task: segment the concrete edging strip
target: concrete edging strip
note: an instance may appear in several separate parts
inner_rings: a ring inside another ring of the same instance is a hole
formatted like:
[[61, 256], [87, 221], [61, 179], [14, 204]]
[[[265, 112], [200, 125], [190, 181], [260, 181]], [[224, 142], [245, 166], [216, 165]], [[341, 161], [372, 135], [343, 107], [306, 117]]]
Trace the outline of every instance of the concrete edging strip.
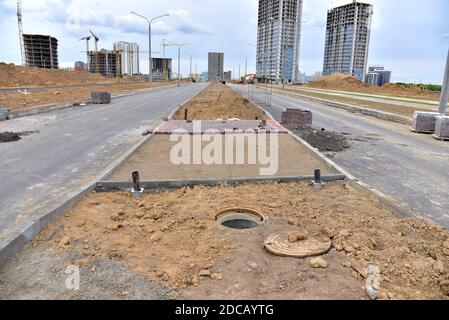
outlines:
[[[271, 177], [249, 178], [221, 179], [188, 180], [176, 180], [154, 181], [141, 181], [141, 187], [147, 190], [172, 189], [176, 189], [184, 187], [192, 187], [200, 185], [205, 186], [231, 185], [248, 184], [261, 184], [270, 182], [285, 183], [304, 181], [313, 181], [314, 176], [294, 176], [290, 177]], [[96, 186], [96, 190], [99, 192], [103, 192], [125, 190], [129, 190], [133, 187], [133, 183], [130, 181], [99, 181]], [[335, 175], [330, 175], [322, 176], [322, 182], [344, 181], [346, 178], [344, 175], [339, 174]]]
[[[52, 112], [53, 111], [57, 111], [69, 108], [80, 108], [81, 106], [76, 105], [72, 102], [68, 102], [64, 103], [61, 103], [43, 107], [38, 107], [20, 111], [9, 112], [5, 120], [10, 120], [15, 118], [33, 115]], [[133, 92], [114, 95], [112, 95], [112, 99], [116, 99], [134, 95], [151, 92], [163, 89], [168, 89], [176, 87], [178, 85], [167, 86], [137, 90]], [[85, 100], [80, 102], [80, 104], [89, 104], [90, 102], [89, 100]], [[2, 121], [2, 118], [0, 114], [0, 121]]]
[[[274, 91], [288, 95], [292, 97], [299, 97], [310, 100], [320, 102], [328, 106], [337, 108], [342, 109], [353, 112], [359, 112], [365, 115], [372, 116], [380, 119], [394, 122], [399, 123], [412, 125], [412, 119], [405, 116], [398, 115], [393, 113], [382, 111], [372, 109], [333, 101], [309, 96], [278, 89], [272, 89]], [[261, 86], [257, 88], [262, 88]]]
[[139, 148], [150, 139], [154, 135], [149, 135], [143, 138], [142, 138], [133, 146], [105, 169], [102, 173], [79, 188], [68, 196], [68, 200], [52, 209], [33, 222], [21, 232], [22, 233], [5, 245], [2, 244], [0, 248], [0, 267], [4, 265], [9, 259], [13, 258], [22, 247], [29, 242], [40, 233], [40, 231], [53, 221], [63, 213], [73, 207], [76, 203], [90, 192], [95, 189], [97, 182], [108, 178], [112, 174], [113, 170], [125, 161]]

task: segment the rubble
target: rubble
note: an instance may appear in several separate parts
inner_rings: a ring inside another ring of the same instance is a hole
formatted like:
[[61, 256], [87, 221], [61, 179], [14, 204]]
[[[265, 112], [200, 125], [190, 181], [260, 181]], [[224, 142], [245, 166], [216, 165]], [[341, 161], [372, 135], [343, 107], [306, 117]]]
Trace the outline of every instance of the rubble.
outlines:
[[314, 268], [324, 268], [324, 269], [328, 268], [329, 265], [327, 261], [320, 257], [316, 257], [318, 258], [312, 258], [310, 261], [311, 266]]

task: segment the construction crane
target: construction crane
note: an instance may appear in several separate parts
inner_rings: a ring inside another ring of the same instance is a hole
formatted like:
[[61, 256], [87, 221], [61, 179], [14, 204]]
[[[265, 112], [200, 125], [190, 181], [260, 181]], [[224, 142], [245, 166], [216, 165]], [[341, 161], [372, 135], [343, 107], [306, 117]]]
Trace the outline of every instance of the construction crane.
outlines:
[[180, 44], [176, 44], [176, 43], [171, 42], [167, 44], [167, 46], [171, 46], [178, 47], [178, 80], [182, 79], [181, 78], [181, 47], [183, 47], [189, 44], [189, 43]]
[[17, 2], [17, 12], [18, 24], [20, 43], [21, 57], [22, 61], [22, 65], [26, 65], [26, 60], [24, 48], [23, 30], [22, 17], [22, 0], [21, 0]]
[[78, 40], [81, 41], [86, 41], [86, 50], [87, 58], [86, 63], [88, 64], [86, 64], [88, 72], [90, 70], [89, 61], [89, 41], [90, 41], [92, 37], [90, 36], [86, 36], [88, 37], [84, 37]]
[[99, 39], [96, 34], [94, 34], [90, 29], [89, 31], [94, 38], [95, 42], [95, 68], [96, 73], [100, 73], [99, 59], [98, 52], [98, 45]]
[[161, 44], [162, 48], [162, 52], [163, 52], [162, 56], [163, 60], [163, 73], [162, 77], [164, 80], [167, 79], [167, 73], [166, 75], [167, 69], [166, 71], [165, 55], [165, 51], [167, 46], [169, 46], [169, 45], [166, 41], [165, 43], [165, 39], [163, 39]]

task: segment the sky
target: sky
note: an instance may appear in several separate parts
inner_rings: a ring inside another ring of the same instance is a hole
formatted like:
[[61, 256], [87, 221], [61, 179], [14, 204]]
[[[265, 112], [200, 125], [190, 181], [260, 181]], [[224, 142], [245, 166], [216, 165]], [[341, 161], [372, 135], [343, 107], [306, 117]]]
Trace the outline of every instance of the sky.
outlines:
[[[175, 43], [186, 44], [181, 51], [181, 71], [186, 77], [189, 73], [191, 55], [193, 72], [207, 71], [207, 53], [211, 51], [225, 52], [225, 70], [231, 70], [238, 76], [239, 64], [243, 75], [246, 58], [248, 61], [248, 72], [254, 72], [256, 55], [258, 0], [41, 0], [23, 0], [23, 24], [25, 33], [49, 34], [59, 39], [59, 58], [61, 67], [73, 67], [75, 61], [85, 61], [85, 42], [78, 39], [88, 35], [90, 29], [100, 37], [99, 47], [112, 49], [112, 44], [117, 41], [137, 42], [141, 49], [141, 72], [148, 70], [148, 22], [129, 13], [135, 11], [150, 18], [167, 13], [171, 16], [154, 21], [152, 34], [153, 56], [162, 56], [161, 39]], [[373, 23], [368, 64], [373, 65], [382, 65], [393, 71], [393, 82], [442, 83], [445, 64], [449, 46], [449, 0], [366, 0], [374, 5]], [[351, 0], [304, 0], [304, 6], [300, 61], [300, 71], [309, 74], [322, 70], [327, 10], [335, 6], [346, 4]], [[0, 61], [21, 64], [15, 0], [0, 0]], [[174, 58], [174, 69], [177, 73], [177, 47], [167, 47], [165, 56]], [[95, 47], [92, 40], [91, 48]]]

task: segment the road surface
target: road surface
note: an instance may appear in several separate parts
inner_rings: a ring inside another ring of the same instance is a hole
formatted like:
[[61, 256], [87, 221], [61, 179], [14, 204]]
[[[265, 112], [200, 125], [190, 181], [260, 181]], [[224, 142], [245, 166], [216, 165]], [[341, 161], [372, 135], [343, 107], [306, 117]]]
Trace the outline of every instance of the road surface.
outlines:
[[116, 99], [109, 105], [90, 105], [86, 107], [68, 109], [56, 112], [26, 117], [0, 122], [0, 132], [9, 131], [39, 131], [23, 138], [19, 142], [0, 143], [0, 247], [11, 240], [49, 209], [55, 207], [67, 200], [70, 193], [91, 180], [139, 140], [144, 129], [155, 128], [166, 117], [182, 103], [204, 87], [203, 84], [190, 84], [177, 87], [157, 90]]
[[[272, 107], [264, 106], [265, 100], [265, 89], [255, 89], [252, 97], [256, 103], [263, 107], [279, 121], [286, 107], [307, 109], [313, 111], [313, 122], [315, 127], [347, 134], [351, 141], [351, 149], [337, 154], [333, 160], [362, 181], [390, 196], [408, 205], [417, 216], [428, 218], [437, 223], [449, 228], [449, 142], [437, 141], [429, 135], [413, 134], [408, 126], [386, 121], [372, 117], [346, 111], [296, 97], [292, 97], [282, 93], [272, 93]], [[247, 96], [248, 86], [231, 86], [236, 90]]]

